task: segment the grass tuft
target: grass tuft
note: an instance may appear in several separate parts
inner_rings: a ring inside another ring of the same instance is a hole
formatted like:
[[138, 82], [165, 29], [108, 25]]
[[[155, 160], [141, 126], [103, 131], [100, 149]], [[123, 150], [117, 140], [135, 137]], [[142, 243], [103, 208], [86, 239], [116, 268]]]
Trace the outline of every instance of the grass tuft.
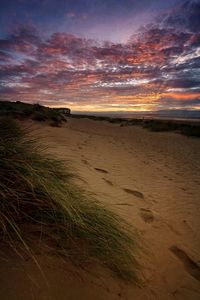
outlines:
[[8, 243], [18, 251], [18, 245], [31, 256], [34, 252], [35, 246], [40, 244], [51, 253], [70, 259], [74, 263], [83, 266], [93, 261], [97, 261], [112, 270], [115, 275], [125, 280], [137, 279], [136, 270], [138, 265], [133, 254], [135, 247], [135, 240], [130, 232], [127, 224], [116, 214], [106, 208], [91, 195], [74, 183], [73, 178], [75, 177], [66, 167], [62, 161], [51, 157], [44, 153], [42, 148], [35, 140], [31, 139], [26, 130], [20, 127], [18, 123], [9, 118], [1, 118], [0, 123], [0, 238], [2, 243]]

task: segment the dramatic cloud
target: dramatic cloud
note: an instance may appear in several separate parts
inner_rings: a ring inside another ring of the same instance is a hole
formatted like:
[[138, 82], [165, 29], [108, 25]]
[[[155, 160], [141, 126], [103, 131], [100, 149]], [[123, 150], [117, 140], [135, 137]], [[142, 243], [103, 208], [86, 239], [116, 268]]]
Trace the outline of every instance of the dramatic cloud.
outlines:
[[[200, 109], [200, 52], [199, 15], [200, 1], [186, 1], [151, 24], [142, 28], [131, 36], [126, 43], [98, 42], [94, 39], [83, 38], [70, 33], [62, 32], [56, 32], [47, 37], [32, 25], [20, 26], [9, 34], [0, 39], [0, 95], [2, 100], [19, 100], [27, 102], [38, 102], [53, 106], [68, 106], [75, 110], [116, 111], [139, 110], [152, 110], [173, 108], [178, 109], [184, 108], [193, 109]], [[69, 18], [75, 18], [77, 13], [72, 12], [65, 14]]]
[[163, 25], [170, 26], [175, 26], [184, 29], [182, 28], [187, 29], [193, 32], [199, 33], [200, 31], [200, 4], [199, 0], [188, 0], [183, 2], [180, 6], [175, 8], [173, 11], [166, 15], [164, 19], [163, 20]]

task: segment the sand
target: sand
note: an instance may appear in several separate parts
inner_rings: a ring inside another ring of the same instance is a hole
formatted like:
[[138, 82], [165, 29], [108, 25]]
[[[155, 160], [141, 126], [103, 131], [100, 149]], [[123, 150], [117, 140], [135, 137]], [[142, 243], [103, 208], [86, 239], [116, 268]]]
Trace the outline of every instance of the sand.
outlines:
[[96, 121], [85, 119], [75, 119], [69, 118], [68, 123], [61, 128], [51, 127], [46, 124], [34, 123], [34, 135], [45, 137], [45, 141], [50, 147], [48, 151], [60, 158], [69, 160], [73, 169], [82, 177], [82, 184], [95, 194], [97, 198], [107, 204], [109, 208], [115, 210], [139, 231], [143, 249], [138, 258], [141, 265], [141, 271], [144, 279], [140, 287], [133, 284], [126, 284], [111, 276], [110, 272], [94, 265], [89, 273], [76, 269], [67, 262], [51, 257], [38, 257], [43, 269], [43, 277], [38, 271], [37, 267], [30, 260], [21, 262], [14, 256], [0, 265], [0, 299], [4, 300], [13, 299], [59, 300], [70, 299], [98, 300], [117, 299], [129, 300], [146, 299], [200, 299], [200, 145], [200, 139], [187, 137], [174, 133], [154, 133], [137, 126], [123, 127], [103, 121]]

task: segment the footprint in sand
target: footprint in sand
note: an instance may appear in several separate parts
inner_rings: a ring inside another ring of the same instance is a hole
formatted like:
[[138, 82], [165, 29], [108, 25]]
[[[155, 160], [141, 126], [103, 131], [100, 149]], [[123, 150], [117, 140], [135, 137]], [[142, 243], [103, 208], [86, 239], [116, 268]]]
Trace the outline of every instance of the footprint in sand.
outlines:
[[89, 165], [89, 162], [87, 160], [83, 159], [82, 158], [82, 162], [86, 165]]
[[174, 245], [170, 247], [170, 251], [182, 262], [186, 271], [193, 277], [197, 280], [200, 281], [200, 266], [189, 257], [186, 252], [181, 249], [175, 245]]
[[154, 221], [154, 217], [152, 211], [148, 209], [142, 208], [140, 210], [140, 215], [142, 219], [143, 219], [145, 223], [150, 223]]
[[103, 173], [108, 173], [108, 171], [100, 168], [93, 168], [97, 171]]
[[126, 193], [131, 194], [139, 198], [142, 198], [143, 200], [144, 196], [141, 192], [134, 190], [132, 190], [127, 188], [123, 188], [123, 189]]
[[105, 182], [111, 186], [115, 185], [113, 184], [112, 181], [105, 179], [107, 178], [102, 178]]
[[191, 230], [189, 231], [194, 232], [194, 230], [193, 229], [187, 221], [188, 220], [183, 220], [183, 223], [186, 229]]

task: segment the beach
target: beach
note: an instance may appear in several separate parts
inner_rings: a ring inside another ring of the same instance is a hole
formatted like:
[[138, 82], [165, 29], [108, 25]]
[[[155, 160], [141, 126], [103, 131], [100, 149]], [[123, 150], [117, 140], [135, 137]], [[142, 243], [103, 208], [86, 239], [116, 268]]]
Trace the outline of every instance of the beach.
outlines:
[[139, 126], [122, 126], [104, 121], [97, 121], [89, 119], [67, 118], [67, 123], [59, 128], [50, 126], [44, 123], [37, 123], [33, 121], [25, 121], [26, 125], [33, 127], [32, 135], [41, 138], [41, 142], [48, 146], [46, 151], [61, 159], [69, 161], [73, 169], [80, 177], [79, 183], [90, 191], [111, 210], [116, 212], [133, 226], [138, 232], [141, 249], [138, 254], [141, 273], [141, 284], [125, 284], [118, 279], [112, 277], [109, 271], [94, 265], [89, 273], [82, 270], [78, 270], [69, 263], [57, 258], [39, 257], [44, 274], [39, 274], [33, 262], [29, 260], [23, 262], [23, 267], [19, 267], [18, 261], [15, 257], [1, 264], [0, 299], [35, 299], [39, 300], [50, 299], [83, 299], [88, 300], [97, 299], [101, 300], [106, 299], [112, 300], [119, 299], [127, 300], [138, 299], [200, 299], [200, 237], [199, 233], [200, 223], [200, 142], [198, 138], [187, 137], [176, 133], [160, 132], [152, 132]]

